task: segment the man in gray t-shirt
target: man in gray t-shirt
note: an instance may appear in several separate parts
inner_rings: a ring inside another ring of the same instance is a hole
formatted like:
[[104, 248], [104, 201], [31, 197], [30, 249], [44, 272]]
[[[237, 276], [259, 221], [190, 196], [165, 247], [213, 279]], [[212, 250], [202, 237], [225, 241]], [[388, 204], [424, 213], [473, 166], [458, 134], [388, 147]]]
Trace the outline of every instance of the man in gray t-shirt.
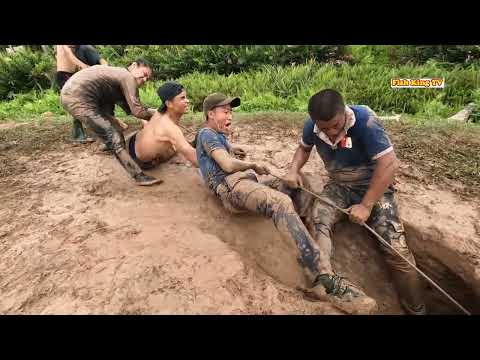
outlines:
[[137, 185], [153, 185], [162, 181], [143, 173], [141, 169], [130, 156], [126, 148], [124, 137], [118, 121], [115, 117], [113, 112], [115, 105], [119, 105], [126, 113], [148, 122], [156, 110], [144, 106], [140, 101], [138, 90], [152, 75], [151, 66], [145, 61], [140, 59], [130, 64], [127, 69], [100, 65], [92, 66], [74, 74], [64, 85], [61, 92], [61, 101], [66, 111], [91, 129], [104, 143], [108, 150], [112, 150], [118, 160], [136, 182]]

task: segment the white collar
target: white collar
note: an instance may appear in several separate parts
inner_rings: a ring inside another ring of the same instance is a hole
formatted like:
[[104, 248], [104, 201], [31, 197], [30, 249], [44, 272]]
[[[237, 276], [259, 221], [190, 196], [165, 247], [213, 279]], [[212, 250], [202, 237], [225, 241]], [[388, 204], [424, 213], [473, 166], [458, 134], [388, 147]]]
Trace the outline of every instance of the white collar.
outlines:
[[315, 124], [313, 132], [323, 141], [329, 145], [334, 149], [336, 149], [337, 145], [350, 128], [354, 126], [356, 119], [354, 112], [347, 106], [345, 107], [346, 119], [344, 127], [344, 130], [337, 138], [334, 143], [332, 143], [326, 134], [318, 128], [316, 124]]

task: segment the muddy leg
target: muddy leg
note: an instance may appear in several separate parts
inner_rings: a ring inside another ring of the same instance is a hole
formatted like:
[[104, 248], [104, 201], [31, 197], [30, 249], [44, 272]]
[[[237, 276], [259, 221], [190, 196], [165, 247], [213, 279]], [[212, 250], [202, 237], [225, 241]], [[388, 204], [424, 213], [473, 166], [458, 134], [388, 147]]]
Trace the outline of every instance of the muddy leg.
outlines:
[[93, 111], [89, 112], [84, 112], [84, 115], [80, 119], [94, 131], [97, 135], [105, 144], [107, 148], [113, 150], [114, 153], [118, 161], [135, 181], [137, 185], [147, 186], [163, 182], [160, 180], [145, 174], [130, 156], [126, 148], [125, 140], [122, 132], [117, 129], [117, 125], [113, 125], [107, 118]]
[[[332, 251], [333, 253], [332, 242], [333, 228], [335, 224], [345, 217], [342, 213], [319, 199], [314, 198], [310, 216], [307, 218], [313, 228], [315, 240], [320, 247], [322, 256], [321, 261], [328, 268], [330, 274], [333, 272], [331, 265]], [[345, 189], [335, 184], [327, 184], [319, 195], [328, 199], [342, 208], [348, 207], [348, 195]]]
[[[331, 265], [332, 251], [332, 234], [334, 225], [342, 219], [345, 215], [331, 206], [315, 197], [309, 214], [307, 211], [307, 223], [310, 223], [313, 230], [314, 238], [320, 249], [320, 262], [326, 270], [318, 279], [311, 290], [312, 294], [321, 299], [327, 296], [328, 300], [340, 308], [348, 313], [355, 314], [370, 314], [377, 309], [376, 301], [365, 294], [363, 290], [346, 279], [334, 273]], [[347, 188], [336, 184], [327, 184], [319, 195], [344, 208], [348, 207], [350, 200], [350, 193]]]
[[[322, 300], [329, 301], [347, 313], [356, 314], [369, 314], [376, 309], [376, 302], [364, 294], [363, 291], [339, 276], [333, 273], [330, 263], [331, 243], [328, 231], [322, 248], [312, 238], [307, 229], [296, 212], [292, 200], [287, 195], [250, 180], [239, 180], [234, 185], [230, 184], [229, 201], [234, 207], [246, 209], [273, 219], [275, 225], [281, 234], [295, 244], [300, 254], [300, 259], [306, 270], [306, 274], [313, 287], [304, 291], [309, 300], [315, 301]], [[321, 254], [325, 249], [328, 254]]]
[[[299, 189], [294, 189], [290, 188], [286, 185], [279, 179], [272, 176], [267, 176], [259, 182], [273, 189], [281, 192], [287, 195], [292, 199], [295, 209], [297, 213], [305, 224], [308, 225], [306, 219], [311, 212], [312, 204], [313, 206], [314, 197], [308, 193]], [[310, 183], [307, 177], [303, 174], [301, 174], [305, 188], [311, 189]], [[312, 235], [313, 230], [310, 228], [307, 228]]]
[[[331, 264], [332, 250], [332, 243], [331, 238], [334, 225], [344, 217], [342, 213], [332, 207], [317, 199], [310, 194], [300, 189], [292, 189], [285, 185], [279, 178], [267, 177], [262, 182], [262, 184], [279, 191], [289, 196], [292, 200], [296, 211], [299, 215], [320, 248], [320, 262], [325, 272], [329, 273], [333, 272]], [[321, 195], [329, 199], [333, 202], [344, 208], [348, 206], [348, 197], [347, 190], [332, 184], [327, 184], [324, 189]], [[302, 174], [303, 183], [305, 188], [311, 191], [313, 190], [307, 177]]]
[[300, 255], [300, 261], [303, 265], [310, 281], [314, 280], [318, 274], [324, 271], [319, 264], [319, 249], [308, 232], [295, 210], [291, 199], [286, 195], [280, 192], [274, 190], [264, 185], [248, 179], [244, 179], [238, 181], [230, 191], [229, 196], [230, 203], [236, 208], [245, 209], [272, 219], [276, 227], [283, 237], [296, 246]]
[[[387, 246], [380, 244], [380, 246], [392, 275], [393, 280], [399, 294], [401, 302], [405, 309], [410, 314], [425, 314], [426, 310], [422, 295], [422, 291], [420, 279], [418, 273], [410, 265]], [[375, 205], [368, 223], [371, 227], [401, 254], [415, 265], [415, 260], [406, 242], [404, 228], [399, 216], [398, 208], [394, 198], [393, 193], [386, 193], [382, 199]]]

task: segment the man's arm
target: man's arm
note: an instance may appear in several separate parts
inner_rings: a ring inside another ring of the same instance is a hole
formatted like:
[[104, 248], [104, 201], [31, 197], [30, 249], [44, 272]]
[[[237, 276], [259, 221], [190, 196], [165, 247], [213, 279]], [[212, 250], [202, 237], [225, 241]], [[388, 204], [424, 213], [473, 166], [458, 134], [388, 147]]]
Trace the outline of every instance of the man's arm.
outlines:
[[[128, 103], [124, 101], [121, 101], [116, 104], [121, 107], [127, 115], [131, 115], [131, 111]], [[146, 110], [150, 113], [151, 117], [155, 114], [157, 110], [154, 108], [149, 108]], [[149, 121], [148, 119], [147, 121]]]
[[368, 189], [363, 198], [360, 204], [353, 205], [350, 209], [350, 218], [353, 222], [362, 223], [368, 219], [375, 204], [378, 200], [380, 200], [387, 189], [393, 182], [395, 177], [395, 174], [399, 166], [398, 160], [394, 151], [393, 150], [377, 159], [377, 163]]
[[111, 120], [114, 122], [124, 131], [128, 129], [129, 125], [124, 122], [118, 118], [112, 115]]
[[89, 66], [78, 59], [75, 55], [71, 49], [68, 45], [60, 45], [64, 51], [67, 58], [78, 67], [81, 69], [84, 69], [89, 67]]
[[376, 202], [381, 199], [388, 186], [392, 184], [394, 180], [395, 173], [398, 167], [398, 161], [394, 151], [393, 146], [382, 125], [375, 116], [370, 116], [366, 126], [361, 133], [361, 140], [367, 154], [372, 160], [376, 161], [375, 169], [372, 175], [369, 187], [360, 204], [353, 205], [350, 209], [350, 220], [357, 223], [363, 223], [367, 221]]
[[262, 175], [266, 175], [270, 173], [269, 169], [267, 167], [244, 161], [233, 158], [225, 149], [218, 148], [211, 152], [211, 156], [224, 171], [229, 174], [250, 169], [254, 170], [257, 174]]
[[399, 166], [399, 162], [394, 151], [392, 151], [387, 154], [377, 159], [377, 163], [373, 174], [369, 188], [362, 201], [365, 206], [372, 208], [375, 203], [380, 200], [386, 190], [394, 181], [396, 172]]
[[152, 117], [154, 112], [149, 109], [142, 104], [139, 98], [138, 86], [132, 76], [128, 76], [121, 80], [121, 85], [125, 100], [126, 100], [131, 114], [136, 117], [148, 121]]
[[314, 124], [311, 119], [307, 119], [304, 124], [303, 128], [302, 135], [299, 145], [294, 155], [290, 168], [288, 172], [284, 178], [284, 182], [291, 188], [298, 188], [299, 185], [303, 187], [303, 183], [300, 171], [310, 157], [311, 151], [314, 145]]
[[292, 188], [296, 188], [299, 186], [303, 187], [303, 183], [302, 178], [300, 174], [300, 171], [309, 159], [311, 152], [311, 148], [307, 148], [302, 145], [299, 145], [294, 155], [291, 166], [288, 172], [284, 178], [285, 183]]
[[299, 145], [294, 155], [291, 166], [290, 171], [295, 173], [299, 173], [308, 160], [310, 156], [311, 152], [311, 148], [309, 149], [306, 148], [301, 145]]
[[170, 130], [170, 136], [174, 145], [178, 152], [186, 158], [190, 163], [196, 167], [198, 167], [198, 163], [196, 154], [196, 150], [188, 143], [183, 134], [181, 130], [177, 127], [172, 125], [172, 127]]

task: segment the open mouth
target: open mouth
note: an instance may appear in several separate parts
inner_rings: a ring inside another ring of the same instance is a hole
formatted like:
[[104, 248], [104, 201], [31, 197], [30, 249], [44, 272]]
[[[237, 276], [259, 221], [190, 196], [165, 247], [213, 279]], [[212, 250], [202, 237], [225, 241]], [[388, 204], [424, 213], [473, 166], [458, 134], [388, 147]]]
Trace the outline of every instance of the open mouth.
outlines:
[[230, 129], [231, 123], [232, 122], [228, 122], [225, 124], [225, 128], [227, 129]]

